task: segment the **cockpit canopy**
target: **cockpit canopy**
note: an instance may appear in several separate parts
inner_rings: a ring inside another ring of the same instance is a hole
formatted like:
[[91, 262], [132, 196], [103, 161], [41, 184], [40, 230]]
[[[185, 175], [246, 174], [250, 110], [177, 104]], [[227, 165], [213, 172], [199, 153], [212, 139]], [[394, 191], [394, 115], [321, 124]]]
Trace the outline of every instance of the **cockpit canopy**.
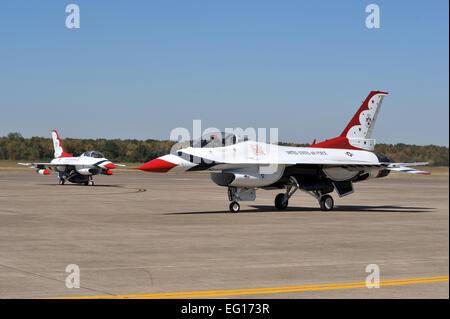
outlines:
[[82, 154], [82, 156], [86, 157], [99, 158], [104, 158], [104, 155], [98, 151], [87, 151]]
[[233, 133], [217, 132], [213, 132], [211, 133], [205, 134], [199, 139], [193, 141], [192, 147], [203, 148], [211, 148], [222, 147], [226, 146], [233, 145], [240, 142], [246, 141], [248, 139], [246, 137], [242, 138]]

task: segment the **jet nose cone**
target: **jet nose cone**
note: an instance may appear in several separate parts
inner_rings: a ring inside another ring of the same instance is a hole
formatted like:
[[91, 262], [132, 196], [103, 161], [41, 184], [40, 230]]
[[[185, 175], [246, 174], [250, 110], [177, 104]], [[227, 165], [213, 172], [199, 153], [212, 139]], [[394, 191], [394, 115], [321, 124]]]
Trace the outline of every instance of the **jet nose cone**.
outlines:
[[139, 169], [144, 171], [153, 172], [160, 172], [162, 173], [167, 172], [174, 167], [178, 166], [179, 165], [160, 159], [155, 159], [149, 162], [148, 162], [137, 168], [135, 169]]
[[117, 167], [112, 163], [108, 163], [102, 166], [106, 167], [104, 168], [110, 169], [114, 169]]

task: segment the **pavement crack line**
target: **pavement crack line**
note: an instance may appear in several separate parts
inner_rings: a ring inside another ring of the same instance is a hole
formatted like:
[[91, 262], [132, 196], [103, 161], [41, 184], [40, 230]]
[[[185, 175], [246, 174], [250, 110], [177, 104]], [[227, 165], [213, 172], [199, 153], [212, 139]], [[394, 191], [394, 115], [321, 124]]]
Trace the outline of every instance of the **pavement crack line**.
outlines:
[[[23, 270], [16, 267], [9, 266], [4, 264], [0, 264], [0, 268], [1, 267], [18, 272], [29, 275], [41, 278], [58, 282], [65, 284], [65, 282], [66, 281], [55, 278], [37, 273], [32, 272]], [[79, 285], [81, 290], [82, 289], [83, 289], [91, 291], [91, 292], [100, 293], [111, 296], [112, 297], [116, 295], [110, 292]]]
[[[70, 196], [99, 196], [114, 195], [133, 194], [142, 193], [148, 191], [146, 190], [148, 189], [135, 187], [119, 186], [118, 189], [125, 190], [125, 191], [114, 192], [110, 192], [88, 193], [80, 193], [70, 194]], [[14, 194], [10, 195], [0, 195], [0, 198], [11, 198], [15, 197], [16, 198], [41, 198], [44, 196], [40, 195], [20, 194]], [[51, 195], [52, 197], [59, 196], [64, 196], [68, 194], [66, 193], [52, 193]], [[98, 188], [102, 186], [97, 186]]]

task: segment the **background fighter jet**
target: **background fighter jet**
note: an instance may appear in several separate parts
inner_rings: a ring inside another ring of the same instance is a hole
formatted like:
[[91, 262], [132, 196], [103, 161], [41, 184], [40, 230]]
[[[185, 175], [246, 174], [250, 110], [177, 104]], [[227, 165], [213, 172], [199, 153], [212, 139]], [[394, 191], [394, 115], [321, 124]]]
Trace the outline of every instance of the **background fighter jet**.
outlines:
[[94, 185], [93, 176], [98, 174], [113, 175], [112, 169], [116, 168], [116, 166], [123, 166], [125, 165], [114, 164], [103, 156], [103, 154], [97, 151], [87, 151], [78, 157], [74, 157], [70, 154], [66, 153], [56, 130], [51, 131], [53, 141], [54, 151], [54, 159], [49, 163], [20, 163], [18, 164], [30, 166], [37, 169], [36, 172], [42, 175], [50, 175], [50, 170], [54, 170], [58, 172], [59, 180], [59, 185], [64, 185], [66, 181], [93, 186]]
[[256, 188], [271, 189], [285, 189], [284, 193], [278, 194], [275, 198], [275, 207], [281, 210], [287, 208], [289, 198], [299, 189], [308, 193], [315, 197], [324, 211], [333, 210], [334, 200], [329, 194], [335, 190], [340, 197], [353, 193], [354, 189], [353, 184], [367, 179], [385, 177], [393, 170], [417, 174], [430, 174], [427, 172], [414, 169], [405, 166], [424, 165], [428, 163], [393, 163], [385, 156], [374, 153], [375, 141], [371, 136], [383, 99], [387, 92], [371, 91], [340, 136], [306, 147], [287, 147], [246, 140], [233, 134], [215, 133], [202, 137], [200, 141], [187, 148], [181, 149], [174, 153], [157, 158], [143, 165], [137, 169], [152, 172], [187, 172], [205, 170], [211, 171], [211, 179], [218, 185], [228, 187], [228, 196], [231, 203], [229, 207], [232, 212], [238, 212], [240, 208], [239, 201], [254, 201]]

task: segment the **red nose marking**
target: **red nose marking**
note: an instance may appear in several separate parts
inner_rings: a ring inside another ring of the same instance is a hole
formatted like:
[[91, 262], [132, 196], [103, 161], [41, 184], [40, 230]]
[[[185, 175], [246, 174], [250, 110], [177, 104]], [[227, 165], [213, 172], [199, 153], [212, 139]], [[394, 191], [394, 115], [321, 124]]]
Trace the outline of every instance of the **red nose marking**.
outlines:
[[136, 169], [139, 169], [144, 171], [155, 172], [160, 172], [162, 173], [167, 172], [174, 167], [178, 166], [179, 165], [160, 159], [156, 159], [144, 164]]
[[113, 172], [109, 170], [107, 170], [106, 173], [108, 175], [113, 175]]
[[49, 175], [50, 173], [50, 171], [46, 169], [43, 171], [44, 176], [45, 175]]
[[108, 169], [114, 169], [117, 167], [112, 163], [107, 163], [109, 164], [105, 164], [104, 167]]

